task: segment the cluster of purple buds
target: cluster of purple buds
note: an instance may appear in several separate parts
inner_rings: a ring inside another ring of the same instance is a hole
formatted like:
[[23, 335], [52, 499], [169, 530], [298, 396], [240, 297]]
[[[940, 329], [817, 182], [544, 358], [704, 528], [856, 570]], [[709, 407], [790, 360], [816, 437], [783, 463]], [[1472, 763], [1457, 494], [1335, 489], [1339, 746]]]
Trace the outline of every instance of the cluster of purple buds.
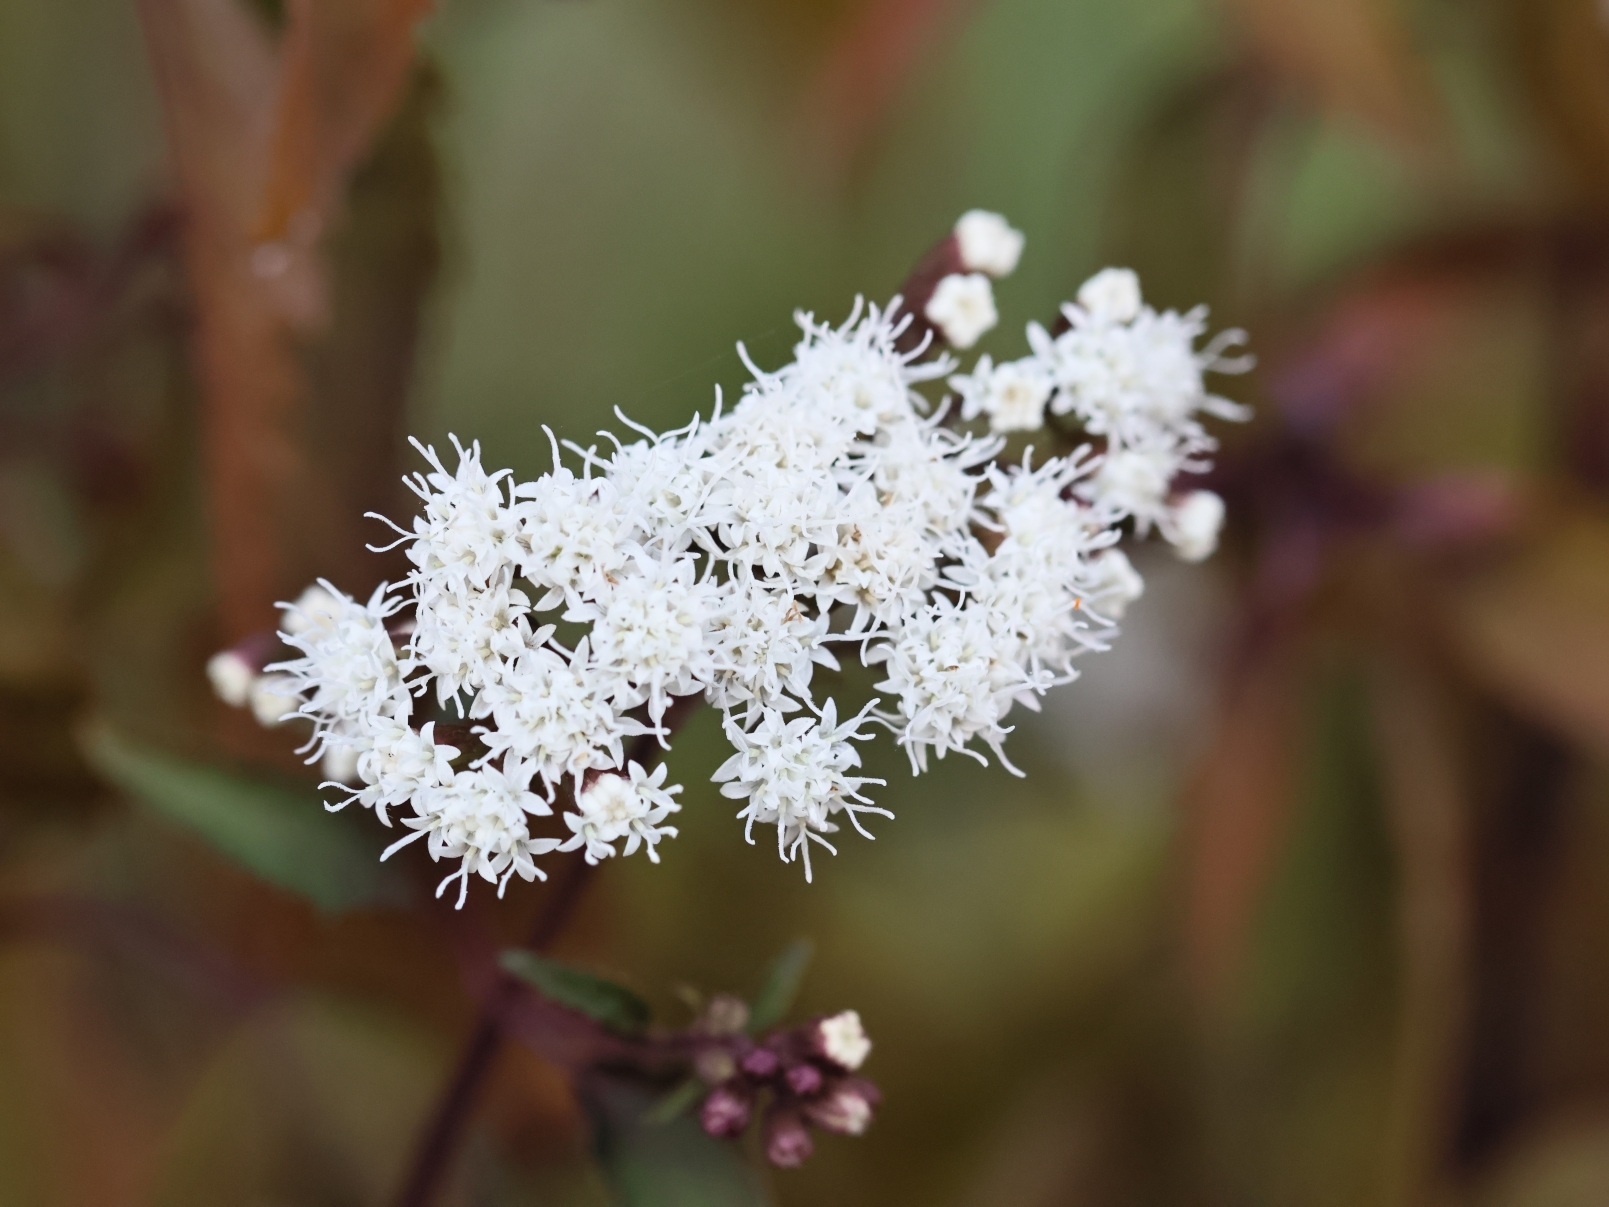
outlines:
[[863, 1134], [882, 1095], [874, 1084], [856, 1074], [872, 1047], [854, 1010], [819, 1018], [802, 1026], [773, 1032], [759, 1041], [742, 1033], [747, 1011], [737, 999], [716, 998], [706, 1013], [702, 1029], [708, 1039], [697, 1053], [695, 1066], [700, 1079], [713, 1087], [702, 1106], [701, 1125], [712, 1136], [735, 1137], [745, 1132], [764, 1098], [762, 1129], [768, 1159], [778, 1167], [797, 1167], [813, 1152], [812, 1127], [847, 1135]]

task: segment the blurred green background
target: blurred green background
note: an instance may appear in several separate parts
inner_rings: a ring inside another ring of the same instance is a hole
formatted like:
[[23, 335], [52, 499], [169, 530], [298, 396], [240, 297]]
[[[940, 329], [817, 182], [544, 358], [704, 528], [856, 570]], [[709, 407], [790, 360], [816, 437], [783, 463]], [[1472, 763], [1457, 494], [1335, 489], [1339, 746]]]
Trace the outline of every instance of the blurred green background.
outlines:
[[[397, 564], [363, 550], [366, 508], [407, 516], [405, 437], [480, 439], [489, 463], [532, 476], [548, 466], [543, 424], [580, 441], [624, 412], [666, 428], [742, 385], [737, 340], [765, 367], [788, 358], [797, 306], [837, 319], [858, 293], [884, 300], [965, 208], [999, 209], [1028, 235], [986, 350], [1005, 357], [1098, 267], [1132, 264], [1156, 306], [1212, 305], [1215, 325], [1248, 327], [1261, 367], [1225, 390], [1259, 409], [1213, 475], [1230, 504], [1225, 553], [1201, 568], [1142, 550], [1148, 587], [1117, 648], [1021, 723], [1011, 750], [1026, 779], [954, 759], [919, 781], [884, 743], [870, 761], [896, 819], [818, 863], [813, 886], [742, 836], [707, 777], [722, 757], [714, 719], [698, 716], [670, 758], [686, 807], [662, 865], [614, 860], [591, 887], [559, 953], [632, 984], [679, 1024], [678, 985], [751, 993], [773, 953], [803, 934], [818, 945], [800, 1011], [860, 1010], [886, 1105], [864, 1139], [825, 1138], [804, 1170], [766, 1175], [780, 1205], [1582, 1205], [1609, 1202], [1609, 75], [1609, 20], [1594, 0], [445, 0], [431, 14], [394, 0], [3, 0], [0, 13], [0, 1204], [386, 1204], [474, 1013], [445, 911], [338, 894], [321, 909], [289, 889], [312, 872], [244, 860], [216, 815], [243, 782], [278, 785], [326, 825], [286, 731], [262, 732], [209, 697], [202, 665], [317, 574], [362, 594]], [[482, 1100], [442, 1201], [469, 1205], [609, 1202], [564, 1078], [510, 1044]], [[513, 942], [551, 889], [520, 886], [470, 914]], [[190, 814], [163, 794], [200, 766], [234, 775]], [[382, 833], [355, 823], [343, 851], [378, 854]]]

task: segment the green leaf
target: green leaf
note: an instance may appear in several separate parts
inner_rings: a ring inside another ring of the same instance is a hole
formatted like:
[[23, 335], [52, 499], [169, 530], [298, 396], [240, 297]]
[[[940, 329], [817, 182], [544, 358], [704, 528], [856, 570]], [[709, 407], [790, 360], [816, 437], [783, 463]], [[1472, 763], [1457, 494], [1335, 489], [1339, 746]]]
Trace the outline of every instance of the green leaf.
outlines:
[[736, 1142], [709, 1137], [694, 1118], [684, 1116], [665, 1123], [649, 1122], [646, 1117], [654, 1108], [656, 1089], [622, 1079], [594, 1074], [582, 1087], [581, 1097], [593, 1124], [595, 1153], [621, 1207], [768, 1207], [771, 1201], [758, 1174]]
[[331, 913], [362, 906], [401, 901], [403, 894], [400, 880], [392, 869], [378, 861], [378, 850], [350, 820], [329, 814], [314, 793], [246, 777], [144, 748], [104, 724], [93, 724], [80, 735], [80, 745], [87, 760], [100, 775], [170, 821], [187, 828], [262, 879], [307, 898], [322, 911]]
[[771, 966], [765, 982], [751, 1004], [748, 1030], [752, 1035], [774, 1028], [783, 1021], [795, 1002], [805, 973], [813, 954], [814, 946], [810, 939], [801, 938], [795, 941], [782, 951]]
[[644, 1115], [644, 1122], [659, 1125], [666, 1125], [681, 1117], [704, 1096], [707, 1086], [697, 1077], [690, 1077], [655, 1103]]
[[532, 986], [552, 1001], [583, 1014], [611, 1030], [624, 1035], [639, 1035], [647, 1026], [650, 1016], [649, 1006], [638, 995], [623, 986], [524, 949], [510, 949], [501, 953], [500, 964], [505, 971]]

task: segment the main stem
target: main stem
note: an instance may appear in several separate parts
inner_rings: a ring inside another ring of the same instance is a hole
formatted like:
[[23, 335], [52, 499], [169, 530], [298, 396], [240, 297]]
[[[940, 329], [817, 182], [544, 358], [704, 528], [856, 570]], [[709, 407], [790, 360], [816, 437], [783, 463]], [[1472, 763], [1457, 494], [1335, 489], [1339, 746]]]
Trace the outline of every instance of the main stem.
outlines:
[[[428, 1207], [434, 1200], [467, 1125], [480, 1089], [491, 1069], [503, 1043], [502, 1015], [516, 986], [507, 976], [500, 978], [486, 1000], [449, 1081], [416, 1148], [412, 1169], [397, 1202], [398, 1207]], [[568, 875], [556, 885], [547, 906], [538, 916], [526, 946], [539, 951], [547, 948], [565, 927], [595, 869], [581, 860], [574, 860]]]
[[[472, 1114], [480, 1088], [494, 1065], [503, 1041], [502, 1015], [513, 995], [521, 990], [518, 984], [506, 975], [498, 980], [483, 1006], [450, 1079], [415, 1150], [412, 1166], [396, 1207], [431, 1207]], [[594, 866], [576, 858], [564, 879], [555, 885], [551, 899], [536, 920], [525, 946], [540, 952], [549, 946], [565, 928], [594, 870]], [[663, 752], [653, 734], [635, 738], [627, 753], [627, 763], [634, 760], [651, 768]], [[661, 721], [667, 732], [674, 732], [698, 706], [702, 698], [694, 695], [674, 700]]]

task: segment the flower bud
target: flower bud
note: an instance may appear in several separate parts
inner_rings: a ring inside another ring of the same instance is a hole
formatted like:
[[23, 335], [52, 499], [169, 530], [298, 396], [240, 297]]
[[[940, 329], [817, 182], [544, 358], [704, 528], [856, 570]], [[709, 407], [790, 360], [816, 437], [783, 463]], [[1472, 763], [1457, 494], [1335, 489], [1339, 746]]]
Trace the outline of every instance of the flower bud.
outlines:
[[823, 1081], [822, 1073], [813, 1064], [803, 1063], [788, 1068], [785, 1075], [788, 1086], [796, 1095], [807, 1096], [817, 1093], [821, 1088]]
[[1107, 268], [1098, 273], [1085, 282], [1078, 291], [1078, 304], [1095, 319], [1116, 323], [1130, 322], [1139, 315], [1142, 305], [1142, 298], [1138, 276], [1130, 269]]
[[971, 210], [962, 215], [953, 228], [962, 264], [968, 271], [986, 273], [997, 278], [1010, 275], [1017, 265], [1025, 242], [1024, 234], [1011, 226], [1001, 214], [983, 210]]
[[829, 1060], [846, 1070], [857, 1070], [870, 1052], [871, 1044], [862, 1027], [858, 1012], [848, 1009], [836, 1015], [821, 1019], [814, 1026], [812, 1039], [817, 1050]]
[[743, 1000], [728, 994], [716, 994], [705, 1009], [701, 1022], [701, 1029], [712, 1036], [731, 1036], [741, 1034], [747, 1025], [749, 1017], [749, 1008]]
[[813, 1151], [813, 1141], [800, 1116], [792, 1110], [773, 1110], [768, 1116], [766, 1123], [766, 1151], [768, 1159], [775, 1165], [784, 1168], [797, 1168]]
[[941, 279], [924, 307], [923, 314], [941, 333], [949, 344], [958, 349], [971, 348], [982, 335], [998, 324], [998, 315], [989, 278], [981, 273], [951, 274]]
[[225, 650], [212, 656], [207, 663], [206, 672], [215, 693], [224, 703], [237, 708], [243, 707], [247, 704], [258, 673], [241, 654], [234, 650]]
[[747, 1126], [751, 1115], [752, 1102], [748, 1093], [738, 1085], [723, 1085], [716, 1088], [706, 1099], [701, 1110], [701, 1124], [708, 1134], [719, 1137], [735, 1137], [741, 1135]]
[[302, 703], [295, 679], [288, 675], [280, 674], [259, 676], [253, 683], [249, 693], [249, 701], [251, 709], [258, 722], [266, 727], [275, 726], [296, 715]]
[[1225, 505], [1221, 497], [1212, 491], [1198, 490], [1187, 495], [1173, 507], [1163, 532], [1181, 559], [1193, 562], [1204, 560], [1216, 550], [1219, 534], [1225, 515]]
[[1109, 620], [1122, 619], [1128, 605], [1141, 597], [1144, 591], [1144, 581], [1122, 550], [1111, 548], [1098, 553], [1089, 560], [1090, 579], [1085, 598], [1092, 609]]
[[810, 1121], [826, 1130], [842, 1134], [858, 1136], [864, 1133], [872, 1118], [874, 1108], [880, 1100], [880, 1095], [872, 1084], [862, 1079], [847, 1079], [831, 1089], [828, 1093], [803, 1107]]
[[321, 759], [321, 770], [327, 780], [350, 785], [358, 779], [359, 751], [354, 746], [336, 745], [327, 745]]
[[750, 1052], [742, 1059], [741, 1068], [747, 1074], [758, 1079], [766, 1079], [774, 1076], [780, 1066], [780, 1058], [772, 1049], [761, 1047]]
[[716, 1085], [728, 1081], [737, 1073], [737, 1065], [732, 1055], [724, 1048], [712, 1047], [700, 1050], [695, 1057], [695, 1070], [700, 1079], [707, 1084]]
[[305, 589], [294, 603], [283, 610], [282, 623], [284, 632], [293, 636], [303, 633], [315, 628], [333, 628], [334, 618], [341, 613], [341, 603], [323, 586], [315, 584]]

